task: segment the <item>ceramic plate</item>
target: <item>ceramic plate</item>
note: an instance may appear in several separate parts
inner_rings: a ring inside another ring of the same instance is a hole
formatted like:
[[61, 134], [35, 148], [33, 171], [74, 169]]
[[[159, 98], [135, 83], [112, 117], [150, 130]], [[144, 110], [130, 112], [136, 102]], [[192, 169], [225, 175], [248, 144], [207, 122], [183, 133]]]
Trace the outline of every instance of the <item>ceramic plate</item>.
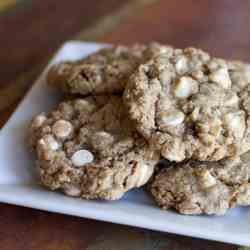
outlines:
[[[220, 217], [212, 216], [188, 216], [180, 215], [172, 211], [164, 211], [155, 206], [149, 196], [142, 190], [135, 190], [128, 193], [120, 200], [112, 202], [90, 201], [67, 197], [59, 193], [51, 192], [37, 185], [36, 176], [34, 169], [34, 160], [26, 145], [27, 137], [27, 129], [28, 123], [33, 116], [42, 111], [50, 110], [58, 101], [61, 97], [53, 90], [46, 86], [45, 79], [46, 69], [40, 78], [39, 78], [0, 133], [0, 201], [6, 203], [29, 207], [54, 212], [128, 225], [184, 235], [244, 245], [250, 245], [250, 208], [239, 208], [233, 209], [224, 216]], [[67, 42], [59, 51], [55, 56], [51, 63], [53, 63], [63, 60], [73, 60], [85, 56], [103, 46], [102, 44], [75, 42]]]

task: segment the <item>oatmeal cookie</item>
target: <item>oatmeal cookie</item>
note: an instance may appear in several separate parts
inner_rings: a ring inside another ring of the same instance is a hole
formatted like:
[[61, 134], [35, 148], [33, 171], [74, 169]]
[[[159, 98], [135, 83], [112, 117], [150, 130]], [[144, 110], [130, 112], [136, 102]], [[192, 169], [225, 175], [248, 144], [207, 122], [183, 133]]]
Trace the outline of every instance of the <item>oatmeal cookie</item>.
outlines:
[[250, 151], [238, 157], [231, 159], [222, 160], [218, 162], [199, 162], [191, 161], [184, 163], [179, 163], [167, 168], [162, 169], [155, 177], [150, 187], [150, 191], [159, 206], [165, 209], [173, 208], [183, 214], [215, 214], [220, 215], [225, 214], [228, 209], [237, 205], [244, 206], [250, 205], [250, 167], [249, 163], [250, 159]]
[[137, 130], [151, 143], [160, 150], [163, 157], [171, 161], [179, 162], [188, 159], [193, 159], [205, 161], [216, 161], [228, 157], [232, 157], [240, 154], [250, 149], [249, 144], [246, 139], [249, 125], [247, 121], [249, 113], [247, 109], [242, 106], [241, 93], [247, 86], [250, 81], [250, 70], [245, 64], [237, 62], [228, 62], [224, 60], [212, 57], [207, 53], [201, 50], [193, 48], [182, 49], [169, 49], [168, 54], [160, 54], [156, 57], [145, 64], [140, 65], [130, 78], [123, 95], [125, 104], [127, 105], [130, 117], [136, 124]]
[[52, 190], [60, 189], [66, 194], [72, 196], [77, 196], [89, 199], [101, 199], [112, 200], [119, 199], [127, 191], [133, 188], [142, 186], [147, 182], [153, 173], [154, 167], [159, 158], [159, 154], [152, 149], [142, 137], [137, 134], [125, 112], [121, 98], [117, 96], [98, 96], [71, 100], [60, 103], [58, 107], [48, 114], [41, 114], [35, 117], [32, 122], [30, 128], [30, 143], [37, 155], [37, 165], [42, 184]]
[[161, 45], [157, 43], [153, 43], [147, 46], [145, 45], [135, 45], [131, 47], [120, 46], [101, 49], [85, 58], [74, 62], [63, 62], [54, 66], [49, 70], [47, 79], [49, 84], [58, 88], [67, 93], [76, 94], [87, 95], [92, 93], [96, 94], [105, 93], [118, 93], [122, 92], [126, 83], [128, 78], [138, 65], [152, 58], [153, 56], [163, 52], [167, 52], [170, 47]]

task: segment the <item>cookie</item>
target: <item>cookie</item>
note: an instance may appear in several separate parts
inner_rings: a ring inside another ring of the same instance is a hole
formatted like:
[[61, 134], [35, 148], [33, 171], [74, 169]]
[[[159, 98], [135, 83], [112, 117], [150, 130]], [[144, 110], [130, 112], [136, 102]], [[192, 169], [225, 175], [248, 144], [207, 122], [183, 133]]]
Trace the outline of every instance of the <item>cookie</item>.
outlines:
[[130, 78], [123, 95], [130, 117], [135, 123], [138, 131], [151, 143], [160, 150], [163, 157], [171, 161], [179, 162], [188, 159], [193, 159], [205, 161], [215, 161], [220, 160], [226, 157], [232, 157], [237, 155], [250, 149], [249, 144], [246, 139], [248, 137], [246, 131], [249, 131], [248, 117], [249, 111], [242, 106], [241, 93], [247, 86], [250, 81], [250, 69], [245, 64], [237, 62], [228, 62], [224, 60], [212, 57], [207, 53], [201, 50], [193, 48], [188, 48], [183, 50], [179, 49], [169, 49], [167, 54], [162, 53], [145, 64], [140, 65]]
[[130, 47], [120, 46], [101, 49], [95, 53], [88, 56], [88, 57], [78, 61], [72, 62], [63, 62], [54, 66], [49, 70], [47, 79], [50, 85], [60, 89], [67, 93], [84, 95], [106, 93], [118, 93], [122, 92], [126, 83], [128, 78], [140, 63], [144, 62], [163, 51], [167, 51], [170, 47], [161, 45], [156, 43], [153, 43], [147, 46], [143, 45], [137, 45]]
[[224, 160], [217, 162], [199, 162], [191, 161], [184, 163], [179, 163], [163, 169], [156, 175], [150, 187], [150, 191], [158, 205], [164, 209], [175, 208], [179, 213], [192, 215], [193, 214], [213, 214], [220, 215], [225, 214], [228, 209], [237, 205], [244, 206], [250, 205], [250, 167], [249, 163], [250, 159], [250, 151], [237, 158]]
[[134, 129], [127, 115], [123, 105], [121, 97], [115, 96], [98, 96], [71, 100], [60, 103], [56, 109], [47, 114], [41, 114], [35, 117], [32, 122], [30, 128], [30, 143], [37, 155], [37, 166], [42, 184], [52, 190], [61, 190], [66, 194], [72, 196], [77, 196], [88, 199], [98, 199], [113, 200], [121, 198], [124, 193], [133, 188], [139, 187], [145, 184], [152, 175], [155, 165], [159, 158], [159, 153], [155, 152], [139, 134]]

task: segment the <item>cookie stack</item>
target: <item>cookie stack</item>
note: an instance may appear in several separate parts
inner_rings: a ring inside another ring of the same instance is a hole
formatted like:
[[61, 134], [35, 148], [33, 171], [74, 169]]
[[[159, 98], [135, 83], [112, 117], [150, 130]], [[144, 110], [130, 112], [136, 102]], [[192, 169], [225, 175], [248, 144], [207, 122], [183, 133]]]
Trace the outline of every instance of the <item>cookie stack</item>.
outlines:
[[[100, 199], [111, 200], [120, 199], [124, 193], [134, 188], [138, 188], [148, 183], [148, 189], [159, 206], [165, 209], [173, 208], [182, 214], [223, 214], [230, 208], [237, 205], [250, 205], [250, 125], [250, 67], [242, 62], [228, 61], [213, 57], [202, 50], [193, 48], [179, 49], [156, 43], [147, 45], [137, 45], [130, 47], [120, 46], [102, 49], [78, 61], [60, 63], [50, 68], [47, 78], [50, 85], [63, 91], [66, 95], [65, 100], [48, 114], [43, 113], [36, 116], [30, 125], [30, 143], [37, 156], [37, 166], [42, 184], [52, 190], [61, 190], [67, 195], [91, 199]], [[158, 164], [164, 158], [164, 164]]]

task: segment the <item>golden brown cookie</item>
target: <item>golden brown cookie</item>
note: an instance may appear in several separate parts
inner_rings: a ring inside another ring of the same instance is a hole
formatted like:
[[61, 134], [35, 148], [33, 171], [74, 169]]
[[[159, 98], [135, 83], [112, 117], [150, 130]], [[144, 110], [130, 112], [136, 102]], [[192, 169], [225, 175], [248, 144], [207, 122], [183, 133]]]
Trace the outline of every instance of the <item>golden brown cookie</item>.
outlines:
[[250, 167], [249, 163], [250, 159], [250, 153], [249, 152], [238, 157], [217, 162], [199, 162], [191, 161], [184, 163], [180, 163], [167, 168], [162, 169], [155, 177], [150, 186], [150, 191], [158, 205], [164, 209], [174, 208], [179, 212], [185, 214], [214, 214], [221, 215], [225, 213], [228, 209], [237, 205], [242, 206], [246, 206], [250, 205]]
[[232, 62], [228, 62], [224, 60], [212, 57], [207, 53], [201, 50], [193, 48], [182, 49], [169, 49], [167, 54], [162, 53], [145, 64], [140, 65], [129, 80], [124, 93], [124, 102], [127, 107], [131, 119], [135, 122], [137, 130], [152, 144], [160, 150], [163, 157], [171, 161], [179, 162], [188, 159], [193, 159], [205, 161], [216, 161], [228, 157], [235, 156], [250, 149], [248, 136], [249, 125], [248, 118], [249, 110], [243, 104], [249, 105], [241, 96], [250, 81], [249, 77], [250, 73], [249, 67], [242, 63]]
[[62, 90], [67, 93], [86, 95], [90, 94], [113, 93], [120, 93], [124, 90], [127, 80], [140, 63], [142, 63], [148, 60], [158, 54], [169, 49], [171, 47], [162, 45], [155, 43], [148, 45], [135, 45], [130, 47], [122, 46], [117, 46], [101, 49], [85, 58], [74, 62], [63, 62], [51, 67], [48, 73], [48, 81], [50, 85]]
[[73, 100], [60, 103], [57, 108], [47, 114], [40, 114], [33, 119], [30, 129], [30, 142], [37, 155], [37, 165], [42, 184], [52, 190], [58, 189], [69, 195], [82, 197], [88, 199], [103, 199], [110, 200], [119, 199], [124, 193], [133, 188], [139, 187], [145, 184], [153, 174], [154, 167], [159, 158], [159, 153], [152, 149], [144, 139], [136, 132], [126, 114], [121, 98], [117, 96], [100, 96]]

